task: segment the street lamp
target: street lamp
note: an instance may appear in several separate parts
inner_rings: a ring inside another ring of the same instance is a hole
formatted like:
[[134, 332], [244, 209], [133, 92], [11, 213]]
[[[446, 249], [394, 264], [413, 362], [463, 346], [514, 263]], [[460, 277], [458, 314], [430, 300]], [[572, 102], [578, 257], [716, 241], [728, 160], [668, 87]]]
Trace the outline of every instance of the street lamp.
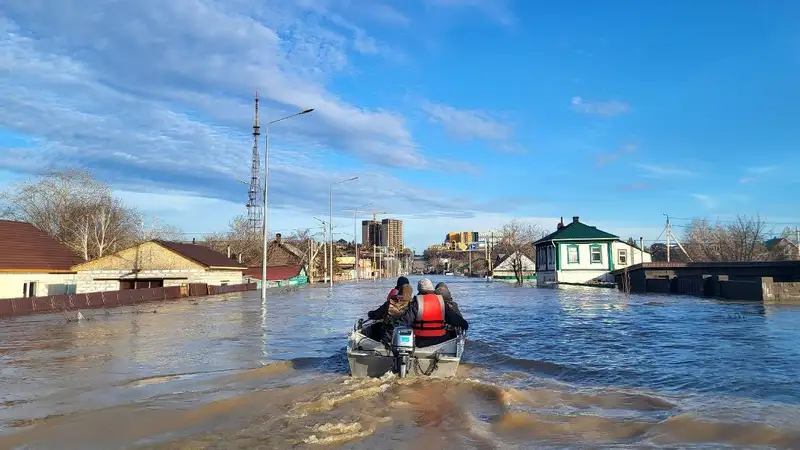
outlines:
[[330, 288], [334, 287], [333, 286], [333, 260], [334, 256], [333, 249], [333, 243], [332, 220], [332, 191], [334, 186], [340, 184], [347, 182], [353, 181], [358, 179], [358, 176], [331, 183], [329, 190], [329, 220], [328, 224], [330, 232], [330, 262], [329, 260], [330, 268]]
[[264, 125], [265, 131], [265, 144], [264, 167], [263, 204], [263, 242], [262, 265], [262, 286], [261, 293], [262, 307], [266, 310], [266, 296], [268, 253], [268, 177], [269, 147], [269, 126], [276, 123], [301, 115], [310, 113], [315, 110], [311, 108], [303, 111], [280, 118], [269, 122]]

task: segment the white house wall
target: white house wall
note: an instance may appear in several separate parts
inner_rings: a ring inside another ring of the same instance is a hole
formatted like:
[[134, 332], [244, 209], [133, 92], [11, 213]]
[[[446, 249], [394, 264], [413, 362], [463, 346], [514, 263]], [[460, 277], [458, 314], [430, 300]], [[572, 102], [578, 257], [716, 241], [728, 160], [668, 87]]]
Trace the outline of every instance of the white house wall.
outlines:
[[37, 282], [35, 296], [62, 295], [60, 294], [75, 293], [76, 274], [23, 273], [0, 273], [0, 298], [6, 299], [23, 297], [23, 289], [26, 282]]
[[[624, 268], [636, 264], [653, 262], [650, 254], [628, 244], [624, 242], [615, 241], [613, 244], [614, 269]], [[620, 261], [620, 250], [625, 250], [627, 255], [627, 264]]]
[[[599, 270], [604, 271], [609, 271], [608, 256], [608, 248], [611, 243], [607, 242], [600, 242], [596, 244], [582, 243], [575, 244], [563, 243], [559, 243], [559, 265], [561, 271], [582, 270], [595, 271]], [[600, 263], [595, 263], [590, 262], [590, 249], [594, 246], [599, 246], [600, 250]], [[578, 263], [569, 263], [569, 249], [574, 246], [578, 251]], [[559, 281], [564, 281], [559, 278]]]

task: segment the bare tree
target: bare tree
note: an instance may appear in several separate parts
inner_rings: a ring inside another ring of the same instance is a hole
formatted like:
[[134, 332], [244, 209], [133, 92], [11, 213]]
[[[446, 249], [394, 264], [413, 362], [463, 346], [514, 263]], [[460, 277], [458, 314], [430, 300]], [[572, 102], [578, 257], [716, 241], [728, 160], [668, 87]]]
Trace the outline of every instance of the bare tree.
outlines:
[[0, 203], [2, 216], [30, 223], [74, 250], [87, 260], [103, 256], [141, 241], [144, 234], [142, 224], [142, 214], [134, 208], [130, 208], [114, 197], [110, 186], [97, 180], [85, 169], [47, 170], [38, 177], [15, 185], [0, 195]]
[[253, 232], [252, 227], [248, 219], [245, 215], [238, 215], [229, 222], [228, 231], [207, 236], [204, 240], [204, 244], [215, 250], [225, 254], [230, 247], [232, 257], [241, 255], [242, 262], [250, 266], [255, 265], [261, 265], [263, 256], [263, 234], [259, 232]]
[[517, 220], [513, 220], [503, 226], [499, 233], [499, 240], [494, 251], [507, 254], [514, 273], [516, 278], [516, 283], [518, 286], [523, 284], [526, 269], [525, 258], [534, 261], [534, 248], [532, 244], [547, 233], [538, 225]]
[[711, 224], [707, 219], [695, 219], [686, 228], [682, 244], [693, 261], [727, 262], [732, 261], [761, 261], [770, 259], [770, 255], [765, 245], [766, 238], [770, 233], [766, 223], [759, 216], [751, 217], [739, 215], [735, 221], [728, 223], [721, 223]]

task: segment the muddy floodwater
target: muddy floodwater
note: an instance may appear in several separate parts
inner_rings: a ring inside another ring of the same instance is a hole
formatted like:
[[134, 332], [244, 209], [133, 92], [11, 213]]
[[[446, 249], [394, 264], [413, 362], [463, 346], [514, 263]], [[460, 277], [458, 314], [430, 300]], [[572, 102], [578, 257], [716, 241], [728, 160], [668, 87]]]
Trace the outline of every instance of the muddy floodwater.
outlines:
[[369, 449], [682, 448], [800, 448], [800, 308], [724, 302], [677, 296], [625, 296], [615, 290], [586, 288], [534, 289], [456, 277], [439, 277], [434, 282], [446, 280], [471, 326], [459, 376], [453, 379], [350, 379], [345, 354], [346, 336], [356, 319], [381, 303], [394, 280], [302, 288], [270, 294], [265, 316], [258, 292], [167, 303], [160, 307], [150, 304], [138, 314], [128, 308], [83, 312], [90, 320], [67, 323], [60, 314], [0, 320], [0, 448], [105, 449], [128, 448], [183, 449], [209, 448], [230, 449], [338, 448]]

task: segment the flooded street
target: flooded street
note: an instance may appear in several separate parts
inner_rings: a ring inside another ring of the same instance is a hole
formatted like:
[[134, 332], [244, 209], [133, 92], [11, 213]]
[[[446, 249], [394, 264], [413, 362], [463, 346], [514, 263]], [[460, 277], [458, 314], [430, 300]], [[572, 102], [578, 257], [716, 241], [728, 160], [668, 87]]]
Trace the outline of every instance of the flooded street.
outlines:
[[89, 321], [68, 324], [60, 314], [0, 320], [0, 448], [164, 448], [278, 449], [285, 448], [500, 449], [551, 448], [800, 448], [800, 308], [721, 302], [681, 296], [625, 296], [615, 290], [586, 288], [536, 289], [455, 277], [438, 277], [432, 281], [447, 281], [470, 326], [464, 359], [457, 379], [350, 379], [344, 350], [346, 337], [355, 320], [380, 305], [395, 280], [303, 288], [270, 295], [265, 319], [258, 292], [167, 303], [155, 313], [134, 314], [130, 308], [88, 311]]

